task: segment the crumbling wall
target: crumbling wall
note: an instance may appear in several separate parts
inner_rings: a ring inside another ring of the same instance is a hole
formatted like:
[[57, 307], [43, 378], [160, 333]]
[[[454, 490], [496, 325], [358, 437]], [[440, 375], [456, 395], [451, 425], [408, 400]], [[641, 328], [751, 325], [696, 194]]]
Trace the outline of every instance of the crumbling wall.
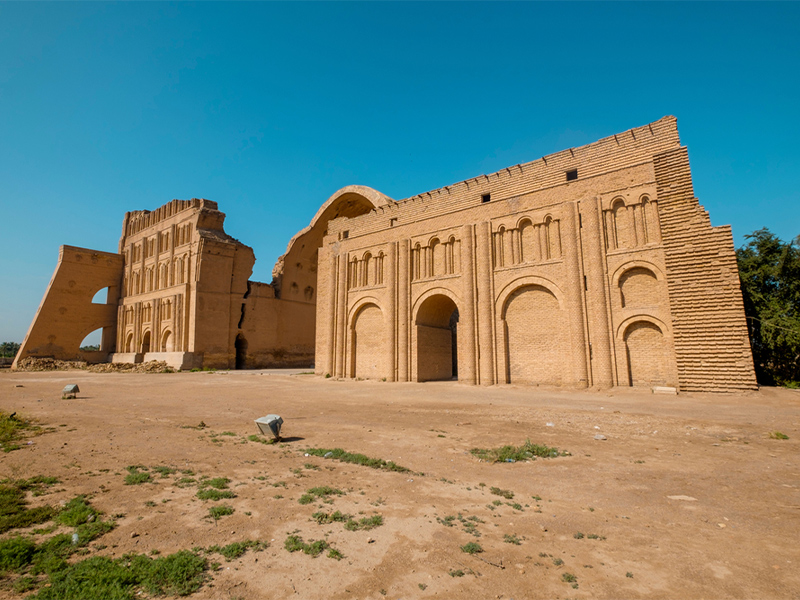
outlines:
[[[116, 254], [64, 245], [60, 247], [58, 263], [45, 294], [14, 362], [14, 366], [21, 360], [28, 357], [47, 358], [62, 360], [90, 360], [94, 362], [107, 358], [109, 353], [114, 351], [114, 341], [116, 337], [117, 306], [123, 272], [123, 256]], [[103, 327], [100, 356], [96, 353], [82, 353], [79, 348], [82, 341], [90, 332]], [[109, 287], [106, 304], [91, 303], [97, 291]]]

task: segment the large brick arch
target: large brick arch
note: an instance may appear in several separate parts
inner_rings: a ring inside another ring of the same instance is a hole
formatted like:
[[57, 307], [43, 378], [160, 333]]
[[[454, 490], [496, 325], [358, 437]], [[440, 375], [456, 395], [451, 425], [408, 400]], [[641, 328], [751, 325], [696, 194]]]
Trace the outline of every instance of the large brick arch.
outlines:
[[355, 378], [368, 379], [380, 379], [387, 376], [385, 356], [386, 325], [383, 311], [374, 299], [369, 298], [360, 303], [352, 312], [350, 331], [350, 376]]
[[565, 382], [565, 357], [569, 356], [568, 316], [557, 296], [549, 288], [537, 283], [528, 283], [517, 287], [507, 295], [503, 306], [502, 315], [505, 343], [506, 382], [511, 383], [525, 383], [559, 385]]
[[637, 314], [624, 320], [618, 327], [616, 332], [617, 360], [619, 366], [618, 377], [618, 384], [622, 386], [645, 387], [660, 385], [677, 386], [677, 374], [674, 356], [672, 330], [667, 323], [651, 315], [645, 314]]
[[451, 327], [453, 316], [459, 309], [458, 297], [442, 287], [426, 291], [417, 301], [414, 308], [413, 329], [414, 381], [449, 380], [456, 376], [458, 369], [453, 358], [464, 354], [458, 352], [459, 341], [454, 339]]

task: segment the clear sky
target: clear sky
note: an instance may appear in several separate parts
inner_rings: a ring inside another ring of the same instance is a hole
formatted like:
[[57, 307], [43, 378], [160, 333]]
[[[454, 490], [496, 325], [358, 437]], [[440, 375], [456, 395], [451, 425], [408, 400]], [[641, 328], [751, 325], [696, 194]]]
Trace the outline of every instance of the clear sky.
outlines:
[[269, 282], [275, 260], [331, 193], [348, 184], [364, 184], [399, 199], [621, 132], [671, 114], [677, 116], [682, 142], [688, 146], [696, 193], [715, 225], [732, 224], [737, 247], [752, 230], [767, 226], [786, 241], [800, 234], [800, 3], [519, 3], [307, 3], [0, 3], [0, 231], [5, 247], [0, 257], [0, 341], [22, 341], [54, 269], [61, 243], [116, 252], [124, 211], [155, 208], [175, 198], [203, 197], [217, 201], [227, 216], [225, 231], [254, 248], [257, 260], [252, 279]]

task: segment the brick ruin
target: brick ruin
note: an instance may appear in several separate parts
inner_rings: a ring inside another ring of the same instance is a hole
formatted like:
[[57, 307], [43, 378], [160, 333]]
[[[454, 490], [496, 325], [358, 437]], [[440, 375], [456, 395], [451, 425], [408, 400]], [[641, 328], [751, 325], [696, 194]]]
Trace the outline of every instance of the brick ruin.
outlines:
[[[398, 201], [364, 186], [347, 186], [327, 199], [306, 228], [294, 236], [275, 266], [271, 284], [249, 281], [255, 259], [252, 249], [223, 232], [224, 214], [210, 200], [173, 201], [155, 210], [126, 213], [117, 254], [63, 246], [54, 276], [16, 360], [29, 356], [120, 362], [163, 360], [176, 367], [248, 368], [315, 365], [317, 374], [396, 381], [458, 380], [473, 384], [523, 383], [576, 387], [669, 386], [688, 391], [748, 390], [756, 387], [730, 226], [714, 227], [693, 193], [687, 150], [680, 144], [674, 116], [596, 142]], [[100, 352], [80, 353], [79, 342], [98, 326], [104, 328]], [[95, 292], [108, 287], [107, 304], [91, 304]]]

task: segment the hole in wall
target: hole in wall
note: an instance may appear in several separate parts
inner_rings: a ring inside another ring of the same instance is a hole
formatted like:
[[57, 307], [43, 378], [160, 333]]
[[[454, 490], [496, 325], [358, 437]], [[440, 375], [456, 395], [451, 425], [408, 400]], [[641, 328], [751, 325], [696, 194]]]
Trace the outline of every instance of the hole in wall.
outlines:
[[87, 335], [81, 343], [79, 347], [81, 351], [99, 351], [100, 349], [103, 328], [98, 328]]
[[97, 291], [92, 300], [92, 304], [107, 304], [109, 288], [105, 287]]

